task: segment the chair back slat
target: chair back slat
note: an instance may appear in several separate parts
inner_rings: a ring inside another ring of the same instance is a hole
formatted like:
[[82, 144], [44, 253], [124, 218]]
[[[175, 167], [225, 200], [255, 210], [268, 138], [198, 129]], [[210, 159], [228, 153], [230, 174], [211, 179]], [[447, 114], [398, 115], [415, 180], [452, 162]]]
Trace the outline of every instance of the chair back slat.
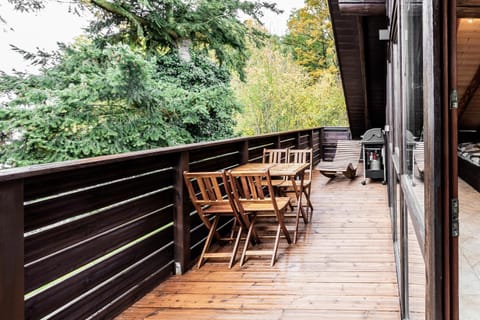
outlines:
[[289, 152], [289, 163], [301, 163], [301, 164], [305, 163], [309, 164], [309, 167], [305, 170], [305, 174], [304, 179], [311, 180], [313, 161], [313, 150], [314, 149], [311, 148], [307, 149], [290, 149]]
[[263, 152], [262, 162], [265, 163], [287, 163], [288, 161], [289, 148], [285, 148], [283, 149], [264, 149]]
[[268, 170], [260, 172], [240, 173], [230, 172], [230, 180], [235, 202], [239, 208], [240, 213], [245, 214], [244, 205], [249, 203], [253, 203], [260, 204], [258, 203], [270, 204], [275, 211], [278, 211], [275, 195], [270, 174]]
[[242, 190], [242, 199], [265, 199], [265, 194], [262, 187], [262, 175], [243, 175], [238, 177], [238, 178], [242, 187], [241, 192]]
[[225, 172], [185, 172], [184, 175], [185, 181], [190, 198], [199, 215], [205, 215], [205, 206], [209, 206], [224, 207], [226, 211], [234, 211], [230, 207], [234, 206], [233, 199], [227, 177]]

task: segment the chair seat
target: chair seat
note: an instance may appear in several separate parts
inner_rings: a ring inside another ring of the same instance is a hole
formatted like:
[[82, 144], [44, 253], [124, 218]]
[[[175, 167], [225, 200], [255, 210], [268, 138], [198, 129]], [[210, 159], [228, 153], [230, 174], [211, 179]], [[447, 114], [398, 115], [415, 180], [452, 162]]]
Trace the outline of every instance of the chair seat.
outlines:
[[204, 210], [205, 213], [212, 214], [218, 214], [222, 215], [223, 214], [228, 215], [232, 215], [233, 213], [233, 211], [231, 205], [227, 204], [220, 204], [218, 205], [212, 205], [205, 209]]
[[[274, 211], [274, 209], [273, 205], [271, 201], [257, 200], [253, 201], [251, 200], [249, 201], [244, 203], [243, 206], [246, 212], [269, 211]], [[276, 197], [276, 200], [279, 211], [284, 209], [288, 206], [290, 199], [289, 197]]]
[[[285, 187], [293, 187], [292, 185], [292, 181], [290, 180], [286, 180], [280, 185], [278, 186]], [[306, 178], [303, 182], [303, 186], [304, 188], [307, 187], [311, 185], [311, 180], [306, 180]], [[295, 181], [296, 185], [298, 186], [300, 185], [300, 181], [296, 180]]]
[[281, 185], [286, 181], [288, 180], [282, 179], [272, 179], [272, 186], [276, 187], [277, 186]]

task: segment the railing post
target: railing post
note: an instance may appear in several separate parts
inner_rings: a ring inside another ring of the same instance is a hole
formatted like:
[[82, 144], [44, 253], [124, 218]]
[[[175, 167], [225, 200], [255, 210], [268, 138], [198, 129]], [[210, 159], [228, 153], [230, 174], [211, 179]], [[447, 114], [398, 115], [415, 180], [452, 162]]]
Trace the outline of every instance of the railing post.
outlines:
[[241, 164], [243, 164], [248, 163], [249, 157], [249, 141], [247, 140], [242, 143], [240, 150]]
[[298, 131], [300, 132], [297, 132], [296, 142], [295, 145], [298, 150], [300, 147], [302, 132]]
[[14, 180], [0, 183], [0, 313], [2, 319], [24, 319], [24, 239], [23, 235], [24, 231], [24, 213], [23, 202], [24, 198], [23, 185], [23, 180]]
[[313, 129], [309, 131], [309, 147], [313, 149], [314, 149], [314, 144], [313, 140], [314, 138], [314, 134], [315, 130]]
[[276, 137], [275, 148], [279, 148], [283, 147], [281, 145], [281, 136], [279, 133]]
[[323, 137], [324, 128], [322, 126], [319, 131], [319, 156], [322, 161], [324, 160], [324, 158]]
[[175, 253], [175, 274], [182, 274], [186, 272], [190, 266], [190, 258], [191, 254], [190, 249], [190, 221], [189, 212], [186, 211], [187, 206], [186, 204], [188, 196], [184, 186], [183, 172], [189, 169], [189, 153], [185, 151], [180, 153], [177, 164], [175, 168], [175, 204], [174, 231]]

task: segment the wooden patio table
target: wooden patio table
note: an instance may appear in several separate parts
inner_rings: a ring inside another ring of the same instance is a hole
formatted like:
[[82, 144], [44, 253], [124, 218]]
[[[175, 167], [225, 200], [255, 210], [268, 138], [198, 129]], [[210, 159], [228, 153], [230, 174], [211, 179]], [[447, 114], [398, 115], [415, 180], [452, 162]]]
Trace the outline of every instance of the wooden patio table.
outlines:
[[[302, 206], [303, 184], [305, 170], [309, 167], [309, 164], [297, 163], [246, 163], [232, 169], [232, 172], [238, 173], [249, 172], [247, 173], [256, 172], [264, 172], [268, 169], [271, 176], [285, 176], [289, 178], [292, 183], [292, 186], [296, 197], [297, 203], [294, 237], [293, 241], [295, 244], [297, 240], [299, 220], [301, 215], [305, 223], [308, 223], [308, 218]], [[296, 182], [297, 176], [300, 180]]]

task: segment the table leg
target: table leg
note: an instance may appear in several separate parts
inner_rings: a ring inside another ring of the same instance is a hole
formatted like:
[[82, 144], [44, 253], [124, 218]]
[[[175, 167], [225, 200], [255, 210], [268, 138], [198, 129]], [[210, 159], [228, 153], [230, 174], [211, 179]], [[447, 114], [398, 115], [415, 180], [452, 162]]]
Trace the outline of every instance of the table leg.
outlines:
[[301, 214], [303, 219], [306, 225], [308, 222], [308, 218], [304, 211], [302, 203], [303, 193], [304, 176], [304, 172], [303, 171], [300, 175], [300, 184], [298, 187], [295, 180], [295, 176], [290, 176], [290, 178], [292, 182], [293, 189], [297, 199], [297, 207], [296, 216], [295, 227], [294, 238], [293, 242], [296, 243], [297, 239], [299, 223], [300, 215]]

